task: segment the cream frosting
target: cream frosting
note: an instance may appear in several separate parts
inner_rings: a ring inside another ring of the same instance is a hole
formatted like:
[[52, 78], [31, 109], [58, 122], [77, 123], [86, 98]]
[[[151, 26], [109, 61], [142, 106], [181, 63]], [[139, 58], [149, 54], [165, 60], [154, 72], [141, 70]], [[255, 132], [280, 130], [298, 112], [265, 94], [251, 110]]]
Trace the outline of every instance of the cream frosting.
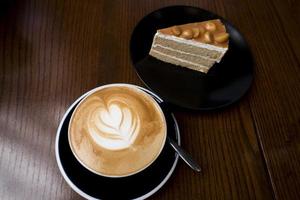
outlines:
[[217, 61], [217, 59], [214, 59], [203, 56], [196, 54], [186, 52], [176, 49], [169, 47], [164, 46], [159, 44], [153, 44], [153, 48], [158, 47], [159, 47], [170, 50], [176, 52], [183, 54], [190, 55], [202, 58], [208, 60], [213, 61]]
[[177, 57], [162, 53], [162, 52], [152, 49], [151, 51], [155, 52], [156, 53], [160, 54], [166, 57], [173, 58], [171, 59], [177, 60], [181, 62], [184, 62], [195, 66], [196, 67], [200, 67], [199, 69], [200, 71], [202, 67], [203, 70], [203, 68], [207, 70], [210, 68], [210, 67], [202, 65], [200, 65], [197, 63], [192, 62], [178, 58]]
[[[216, 58], [216, 62], [220, 62], [221, 59], [226, 52], [228, 48], [225, 48], [212, 45], [199, 42], [196, 42], [192, 40], [189, 40], [175, 36], [171, 35], [164, 34], [159, 32], [158, 31], [155, 35], [155, 37], [163, 38], [163, 39], [167, 40], [171, 40], [179, 43], [183, 43], [189, 45], [198, 47], [203, 48], [205, 48], [209, 50], [213, 50], [216, 51], [221, 52], [221, 56], [217, 59]], [[154, 45], [154, 41], [153, 44], [151, 45]]]

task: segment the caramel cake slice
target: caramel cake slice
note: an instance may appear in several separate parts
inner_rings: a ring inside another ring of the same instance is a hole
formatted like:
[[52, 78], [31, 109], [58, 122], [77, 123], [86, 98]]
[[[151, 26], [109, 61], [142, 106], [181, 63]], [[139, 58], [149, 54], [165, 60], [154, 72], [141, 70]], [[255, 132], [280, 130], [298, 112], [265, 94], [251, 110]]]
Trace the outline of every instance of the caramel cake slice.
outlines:
[[219, 19], [174, 26], [158, 30], [154, 37], [151, 49], [149, 54], [154, 57], [165, 62], [166, 62], [202, 72], [207, 73], [214, 64], [216, 62], [220, 62], [222, 58], [228, 49], [228, 43], [229, 35], [226, 31], [225, 27]]

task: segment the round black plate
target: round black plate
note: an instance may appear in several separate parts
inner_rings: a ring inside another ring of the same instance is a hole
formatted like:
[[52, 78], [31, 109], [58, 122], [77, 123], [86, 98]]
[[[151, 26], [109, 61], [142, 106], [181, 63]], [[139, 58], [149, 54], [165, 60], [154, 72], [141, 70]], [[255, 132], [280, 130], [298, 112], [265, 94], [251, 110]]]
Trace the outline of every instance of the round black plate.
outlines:
[[[240, 99], [246, 92], [252, 83], [253, 73], [252, 67], [253, 63], [251, 53], [245, 39], [233, 25], [221, 17], [208, 11], [198, 8], [186, 6], [173, 6], [160, 9], [149, 14], [142, 19], [135, 28], [132, 34], [130, 44], [130, 50], [132, 62], [139, 76], [146, 86], [152, 90], [164, 100], [169, 103], [185, 108], [200, 110], [211, 110], [226, 106]], [[207, 74], [176, 66], [166, 63], [148, 55], [152, 42], [156, 30], [174, 25], [210, 20], [211, 19], [221, 19], [230, 35], [229, 45], [229, 49], [223, 58], [221, 62], [214, 65]]]
[[[121, 178], [110, 178], [97, 175], [89, 171], [78, 162], [71, 151], [68, 141], [68, 126], [70, 118], [76, 106], [85, 95], [83, 95], [72, 105], [66, 113], [58, 129], [56, 141], [56, 157], [59, 168], [64, 178], [73, 189], [82, 196], [88, 199], [143, 199], [155, 193], [170, 177], [174, 170], [178, 160], [178, 156], [167, 142], [157, 160], [144, 170], [132, 176]], [[153, 96], [159, 103], [163, 110], [167, 121], [168, 136], [172, 138], [180, 144], [180, 137], [177, 123], [173, 115], [168, 110], [164, 103], [157, 97], [145, 90], [144, 90]]]

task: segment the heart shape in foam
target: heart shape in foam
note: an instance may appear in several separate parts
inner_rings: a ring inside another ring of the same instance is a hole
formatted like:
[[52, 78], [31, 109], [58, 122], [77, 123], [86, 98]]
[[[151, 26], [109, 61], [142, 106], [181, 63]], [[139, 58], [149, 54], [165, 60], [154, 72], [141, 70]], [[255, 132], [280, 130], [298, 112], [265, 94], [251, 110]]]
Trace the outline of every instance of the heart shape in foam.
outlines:
[[96, 115], [93, 115], [92, 121], [94, 122], [94, 126], [89, 126], [91, 136], [97, 144], [106, 148], [113, 150], [118, 150], [122, 149], [127, 148], [134, 142], [138, 132], [139, 128], [139, 119], [137, 115], [127, 107], [122, 107], [117, 104], [112, 104], [107, 107], [100, 107], [97, 111]]
[[[119, 129], [121, 121], [122, 121], [123, 115], [123, 114], [119, 106], [112, 104], [114, 105], [109, 106], [108, 111], [104, 109], [101, 110], [100, 115], [100, 120], [103, 121], [104, 124], [115, 129]], [[129, 116], [130, 118], [132, 117], [130, 116]]]

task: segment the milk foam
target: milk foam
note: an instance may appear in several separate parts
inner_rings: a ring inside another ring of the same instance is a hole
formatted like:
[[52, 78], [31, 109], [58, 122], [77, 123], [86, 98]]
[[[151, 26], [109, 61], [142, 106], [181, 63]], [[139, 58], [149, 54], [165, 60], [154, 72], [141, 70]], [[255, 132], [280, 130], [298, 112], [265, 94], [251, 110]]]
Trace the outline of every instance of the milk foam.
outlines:
[[140, 127], [140, 120], [138, 115], [133, 111], [130, 108], [120, 105], [125, 102], [118, 102], [119, 104], [114, 103], [105, 107], [104, 104], [99, 102], [98, 108], [94, 111], [92, 115], [89, 119], [88, 126], [88, 131], [94, 142], [103, 147], [110, 150], [119, 150], [129, 148], [136, 138], [138, 134]]

